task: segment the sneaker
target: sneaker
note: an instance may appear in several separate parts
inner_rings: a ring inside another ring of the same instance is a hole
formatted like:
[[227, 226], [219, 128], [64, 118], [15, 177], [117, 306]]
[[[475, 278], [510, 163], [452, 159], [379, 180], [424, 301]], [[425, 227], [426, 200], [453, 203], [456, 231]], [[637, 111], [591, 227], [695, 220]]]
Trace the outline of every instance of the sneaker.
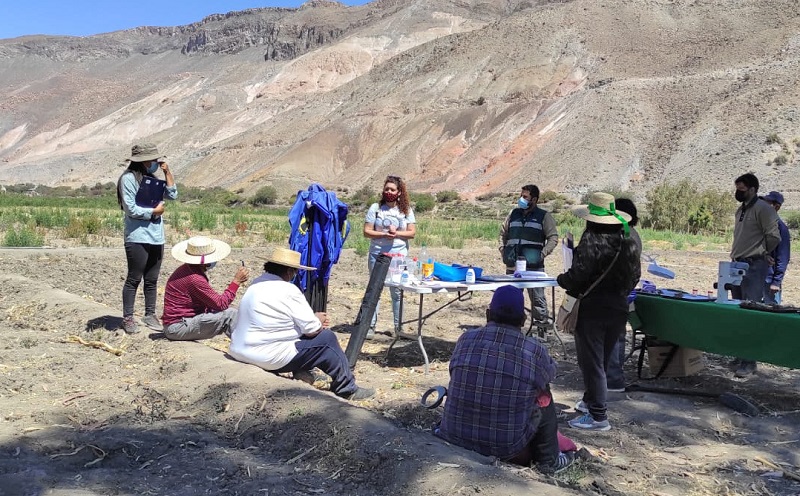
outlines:
[[757, 367], [756, 362], [752, 361], [748, 361], [742, 360], [737, 368], [734, 375], [738, 378], [744, 378], [749, 376], [755, 373]]
[[124, 331], [128, 334], [135, 334], [139, 332], [138, 326], [133, 316], [127, 316], [123, 318], [121, 326]]
[[602, 431], [608, 431], [611, 427], [608, 421], [609, 420], [597, 421], [588, 413], [582, 416], [569, 421], [568, 423], [571, 427], [585, 430]]
[[316, 381], [316, 377], [314, 373], [308, 370], [300, 370], [293, 372], [293, 379], [302, 381], [309, 385], [313, 385]]
[[587, 414], [589, 413], [588, 407], [582, 399], [575, 404], [575, 410], [582, 413]]
[[370, 328], [368, 331], [366, 336], [365, 339], [370, 340], [374, 339], [376, 334], [375, 330], [374, 328]]
[[147, 314], [142, 319], [142, 323], [149, 328], [156, 331], [163, 331], [163, 327], [161, 323], [158, 319], [154, 314]]
[[558, 457], [555, 463], [550, 467], [551, 473], [557, 474], [565, 470], [573, 464], [575, 460], [575, 456], [574, 452], [560, 452]]
[[351, 393], [341, 395], [342, 398], [352, 401], [358, 401], [367, 399], [375, 395], [375, 390], [370, 388], [358, 387], [355, 391]]

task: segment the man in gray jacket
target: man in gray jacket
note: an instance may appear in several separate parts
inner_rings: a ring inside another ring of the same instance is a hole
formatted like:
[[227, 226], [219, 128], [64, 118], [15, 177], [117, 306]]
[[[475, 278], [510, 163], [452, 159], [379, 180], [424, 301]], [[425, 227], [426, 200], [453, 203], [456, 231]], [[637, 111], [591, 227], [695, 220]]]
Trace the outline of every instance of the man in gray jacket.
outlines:
[[[748, 173], [738, 177], [735, 181], [736, 190], [735, 197], [741, 204], [736, 212], [733, 242], [730, 256], [733, 261], [745, 262], [749, 264], [749, 268], [743, 278], [740, 286], [734, 286], [731, 291], [732, 298], [760, 302], [763, 296], [764, 284], [770, 266], [775, 263], [770, 254], [778, 245], [781, 240], [778, 224], [778, 216], [773, 207], [758, 197], [759, 181], [754, 174]], [[735, 373], [736, 377], [746, 377], [756, 371], [756, 361], [741, 360]]]

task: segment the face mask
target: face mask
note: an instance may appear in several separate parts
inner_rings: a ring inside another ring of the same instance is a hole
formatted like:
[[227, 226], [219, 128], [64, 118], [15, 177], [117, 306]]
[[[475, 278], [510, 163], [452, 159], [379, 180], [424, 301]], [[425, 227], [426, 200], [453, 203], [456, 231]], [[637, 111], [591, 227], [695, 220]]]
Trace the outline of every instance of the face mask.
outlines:
[[147, 172], [150, 174], [153, 174], [158, 170], [160, 166], [159, 162], [153, 160], [147, 168]]
[[529, 205], [529, 201], [524, 198], [520, 197], [518, 200], [518, 207], [523, 209], [527, 209]]
[[208, 264], [207, 265], [207, 269], [210, 270], [214, 268], [217, 264], [217, 262], [213, 262]]
[[740, 202], [744, 202], [746, 199], [746, 193], [745, 191], [737, 190], [735, 193], [735, 197], [736, 201]]
[[387, 202], [394, 202], [398, 199], [399, 195], [398, 193], [384, 192], [383, 195], [383, 199]]

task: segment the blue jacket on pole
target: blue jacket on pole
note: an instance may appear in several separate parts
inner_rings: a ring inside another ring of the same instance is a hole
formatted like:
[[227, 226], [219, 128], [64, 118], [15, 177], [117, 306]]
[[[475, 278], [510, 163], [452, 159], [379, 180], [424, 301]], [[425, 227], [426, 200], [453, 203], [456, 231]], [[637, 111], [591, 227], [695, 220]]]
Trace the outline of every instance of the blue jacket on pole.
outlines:
[[350, 231], [350, 226], [347, 220], [348, 206], [337, 198], [335, 193], [326, 191], [320, 184], [313, 183], [304, 191], [299, 191], [294, 205], [289, 213], [291, 232], [289, 240], [290, 248], [301, 253], [301, 264], [316, 267], [317, 271], [310, 271], [310, 278], [308, 278], [305, 270], [300, 270], [294, 281], [305, 293], [308, 284], [314, 285], [320, 278], [327, 285], [333, 264], [338, 262], [341, 249]]

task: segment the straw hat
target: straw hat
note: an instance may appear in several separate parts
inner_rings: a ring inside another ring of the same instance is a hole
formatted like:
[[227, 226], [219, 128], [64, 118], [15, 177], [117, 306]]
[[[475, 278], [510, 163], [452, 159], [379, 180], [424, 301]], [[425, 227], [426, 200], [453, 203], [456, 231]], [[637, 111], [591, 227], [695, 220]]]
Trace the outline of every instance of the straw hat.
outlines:
[[131, 156], [127, 159], [132, 162], [149, 162], [163, 157], [159, 152], [157, 146], [152, 143], [137, 143], [132, 146], [131, 151]]
[[632, 218], [629, 214], [621, 211], [614, 210], [615, 199], [613, 195], [601, 192], [595, 192], [590, 195], [588, 205], [577, 206], [572, 209], [573, 214], [588, 221], [600, 224], [623, 224], [618, 218], [611, 214], [601, 215], [590, 212], [590, 206], [599, 207], [611, 211], [616, 211], [617, 215], [629, 222]]
[[171, 251], [172, 257], [183, 263], [201, 265], [220, 261], [229, 255], [231, 251], [230, 246], [225, 242], [201, 236], [196, 236], [174, 245]]
[[311, 267], [300, 264], [301, 253], [287, 248], [278, 247], [273, 250], [272, 255], [266, 259], [269, 262], [289, 267], [307, 270], [317, 270], [316, 267]]

